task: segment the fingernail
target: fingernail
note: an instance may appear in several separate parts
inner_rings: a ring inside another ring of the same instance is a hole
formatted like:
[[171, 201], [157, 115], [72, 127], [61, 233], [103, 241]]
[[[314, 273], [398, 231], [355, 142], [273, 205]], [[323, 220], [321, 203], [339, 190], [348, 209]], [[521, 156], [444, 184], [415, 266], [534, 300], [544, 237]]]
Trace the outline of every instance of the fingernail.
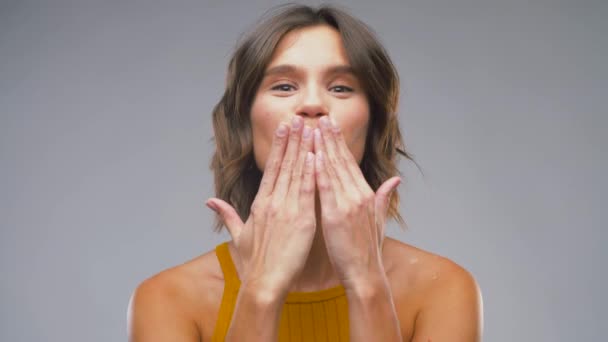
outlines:
[[276, 131], [276, 134], [281, 137], [284, 137], [287, 133], [287, 128], [285, 124], [284, 123], [280, 123]]
[[321, 123], [323, 127], [329, 127], [330, 123], [327, 117], [325, 116], [324, 116], [320, 118], [320, 123]]
[[305, 138], [309, 138], [311, 133], [311, 128], [309, 126], [305, 126], [303, 130], [303, 137]]
[[320, 139], [321, 137], [321, 132], [319, 128], [315, 128], [314, 131], [315, 138]]
[[297, 130], [298, 129], [302, 126], [302, 119], [298, 116], [294, 116], [292, 119], [292, 127]]
[[311, 163], [314, 157], [314, 154], [311, 152], [307, 152], [306, 161], [306, 163]]
[[398, 178], [396, 182], [396, 184], [394, 190], [401, 184], [402, 180], [401, 178]]
[[332, 118], [334, 117], [330, 118], [331, 122], [331, 126], [335, 132], [339, 132], [340, 130], [340, 129], [336, 122], [334, 118]]
[[217, 208], [215, 204], [212, 202], [208, 201], [207, 200], [206, 205], [208, 208], [217, 212]]

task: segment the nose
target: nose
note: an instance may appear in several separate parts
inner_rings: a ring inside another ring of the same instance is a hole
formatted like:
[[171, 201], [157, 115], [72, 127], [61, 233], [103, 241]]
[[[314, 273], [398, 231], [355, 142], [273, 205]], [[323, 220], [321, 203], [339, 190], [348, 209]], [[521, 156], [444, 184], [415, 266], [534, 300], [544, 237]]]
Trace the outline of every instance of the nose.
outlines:
[[303, 92], [302, 97], [297, 106], [296, 110], [296, 114], [302, 116], [305, 120], [306, 118], [313, 119], [319, 119], [320, 117], [328, 114], [328, 109], [323, 98], [322, 94], [320, 94], [318, 89], [309, 88], [307, 91]]

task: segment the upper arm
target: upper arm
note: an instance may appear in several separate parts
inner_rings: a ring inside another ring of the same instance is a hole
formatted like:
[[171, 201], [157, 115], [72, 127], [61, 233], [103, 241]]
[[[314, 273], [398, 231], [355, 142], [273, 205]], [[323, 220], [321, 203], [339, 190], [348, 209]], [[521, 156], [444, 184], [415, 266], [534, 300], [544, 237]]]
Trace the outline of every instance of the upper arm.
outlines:
[[483, 329], [483, 306], [481, 292], [477, 283], [469, 272], [454, 263], [446, 274], [447, 278], [433, 288], [419, 313], [415, 323], [413, 342], [445, 341], [462, 342], [476, 342], [481, 341]]
[[127, 321], [128, 338], [129, 342], [148, 342], [165, 341], [188, 342], [200, 341], [199, 333], [195, 322], [189, 317], [187, 313], [180, 304], [179, 291], [174, 290], [167, 286], [157, 279], [152, 278], [145, 281], [138, 286], [132, 294], [128, 304]]

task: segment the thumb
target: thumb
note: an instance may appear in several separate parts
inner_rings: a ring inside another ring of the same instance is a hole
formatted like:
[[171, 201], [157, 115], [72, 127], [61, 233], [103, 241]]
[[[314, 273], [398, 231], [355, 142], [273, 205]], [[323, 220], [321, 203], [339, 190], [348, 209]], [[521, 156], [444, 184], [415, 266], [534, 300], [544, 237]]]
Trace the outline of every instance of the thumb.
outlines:
[[383, 247], [384, 236], [386, 227], [385, 228], [386, 217], [388, 212], [388, 208], [390, 203], [390, 197], [393, 192], [400, 183], [402, 178], [396, 177], [392, 177], [381, 185], [376, 192], [375, 201], [375, 211], [376, 215], [377, 235], [380, 248], [381, 251]]
[[227, 228], [232, 238], [236, 241], [242, 230], [244, 224], [234, 208], [229, 204], [221, 199], [215, 198], [211, 198], [206, 201], [206, 206], [215, 211], [220, 217], [222, 221]]
[[387, 214], [390, 201], [390, 197], [392, 193], [397, 187], [401, 182], [401, 178], [397, 176], [391, 178], [386, 181], [380, 186], [376, 192], [375, 199], [375, 206], [377, 215], [380, 215], [383, 219]]

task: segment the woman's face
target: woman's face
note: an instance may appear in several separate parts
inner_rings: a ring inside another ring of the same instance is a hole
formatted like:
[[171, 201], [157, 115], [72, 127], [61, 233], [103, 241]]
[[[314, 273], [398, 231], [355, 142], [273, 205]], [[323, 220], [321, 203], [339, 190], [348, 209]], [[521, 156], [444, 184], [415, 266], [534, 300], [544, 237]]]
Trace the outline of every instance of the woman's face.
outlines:
[[251, 111], [254, 155], [258, 169], [264, 170], [275, 130], [281, 121], [290, 122], [293, 116], [299, 115], [304, 119], [304, 123], [312, 128], [317, 127], [319, 118], [326, 116], [335, 121], [342, 131], [346, 142], [355, 159], [360, 163], [364, 152], [369, 116], [369, 107], [366, 95], [360, 83], [351, 70], [339, 32], [327, 25], [319, 25], [295, 30], [285, 35], [276, 48], [255, 96]]

